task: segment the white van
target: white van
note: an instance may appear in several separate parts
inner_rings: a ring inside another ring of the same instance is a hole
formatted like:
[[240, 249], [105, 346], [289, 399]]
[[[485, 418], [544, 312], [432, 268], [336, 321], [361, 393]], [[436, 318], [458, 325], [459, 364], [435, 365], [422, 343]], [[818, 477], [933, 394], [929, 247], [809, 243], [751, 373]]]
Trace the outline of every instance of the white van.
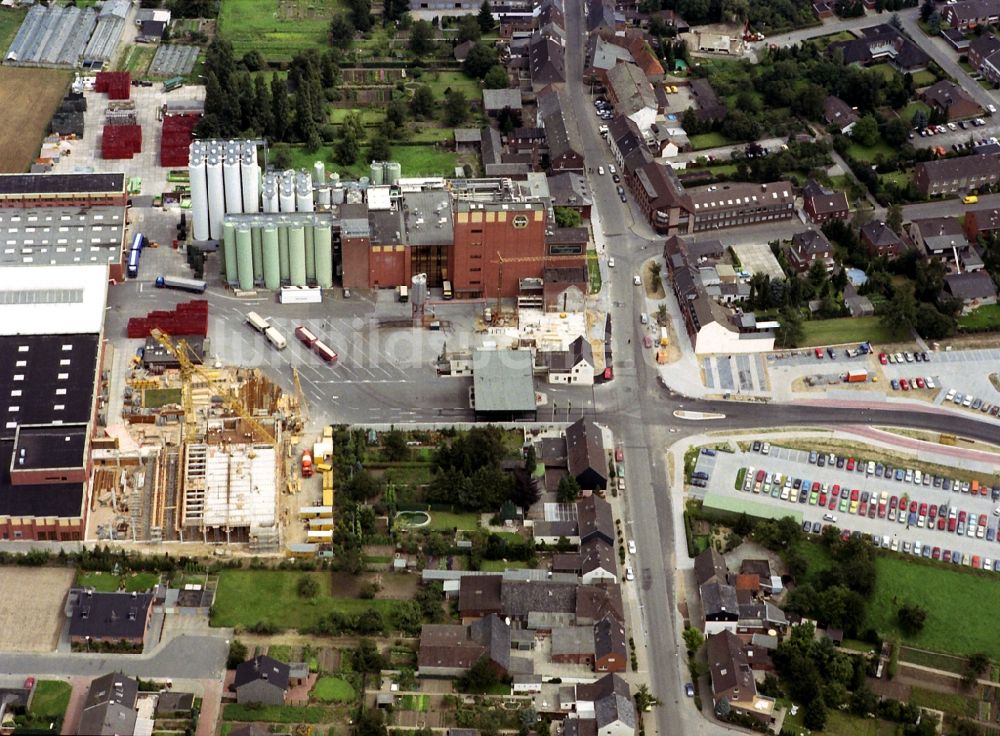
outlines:
[[644, 313], [644, 312], [640, 314], [640, 321], [642, 325], [644, 325], [648, 324], [649, 320], [647, 313]]

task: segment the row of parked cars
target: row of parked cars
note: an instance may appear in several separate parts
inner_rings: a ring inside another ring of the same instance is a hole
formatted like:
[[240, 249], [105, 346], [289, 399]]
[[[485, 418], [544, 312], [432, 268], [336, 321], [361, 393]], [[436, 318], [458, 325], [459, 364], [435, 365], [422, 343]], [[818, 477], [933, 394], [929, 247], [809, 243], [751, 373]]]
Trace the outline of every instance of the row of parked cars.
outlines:
[[879, 352], [879, 361], [882, 365], [921, 362], [930, 362], [930, 355], [926, 352], [901, 352], [891, 353]]
[[1000, 406], [991, 403], [975, 397], [970, 394], [962, 394], [954, 389], [950, 389], [943, 400], [946, 402], [950, 401], [955, 405], [989, 414], [995, 417], [1000, 413]]
[[938, 387], [932, 377], [918, 377], [912, 378], [891, 379], [890, 384], [893, 390], [900, 390], [905, 391], [921, 389], [935, 389]]
[[[917, 541], [900, 540], [897, 536], [879, 535], [869, 535], [856, 531], [845, 531], [841, 532], [841, 538], [845, 540], [851, 537], [870, 539], [875, 546], [885, 549], [952, 564], [969, 566], [978, 569], [989, 570], [1000, 573], [1000, 558], [994, 559], [976, 554], [966, 553], [956, 549], [948, 549], [930, 545]], [[811, 525], [809, 531], [814, 531]]]

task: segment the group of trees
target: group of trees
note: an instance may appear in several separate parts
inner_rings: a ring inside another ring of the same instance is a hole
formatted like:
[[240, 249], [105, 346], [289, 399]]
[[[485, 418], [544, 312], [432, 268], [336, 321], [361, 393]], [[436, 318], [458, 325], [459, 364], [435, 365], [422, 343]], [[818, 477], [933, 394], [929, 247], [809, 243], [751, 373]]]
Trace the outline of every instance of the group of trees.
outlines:
[[427, 489], [425, 499], [431, 503], [449, 503], [468, 511], [490, 511], [498, 509], [504, 502], [512, 497], [515, 486], [513, 476], [501, 469], [500, 464], [507, 454], [503, 442], [503, 431], [493, 425], [485, 427], [475, 427], [438, 447], [433, 461], [434, 475]]

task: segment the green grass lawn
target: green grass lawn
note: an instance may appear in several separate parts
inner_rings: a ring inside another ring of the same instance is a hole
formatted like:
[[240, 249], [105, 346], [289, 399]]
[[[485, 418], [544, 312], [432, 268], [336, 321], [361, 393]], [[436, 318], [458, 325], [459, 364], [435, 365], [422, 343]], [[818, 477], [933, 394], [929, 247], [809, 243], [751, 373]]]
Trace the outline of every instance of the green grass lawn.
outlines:
[[859, 343], [866, 340], [876, 343], [883, 343], [905, 341], [909, 337], [905, 334], [892, 334], [882, 325], [878, 317], [844, 318], [806, 321], [802, 323], [803, 337], [800, 347], [808, 347], [855, 342]]
[[348, 681], [335, 677], [321, 677], [316, 682], [310, 694], [313, 698], [322, 702], [352, 702], [356, 696], [354, 689]]
[[897, 74], [896, 70], [891, 67], [887, 62], [869, 67], [869, 70], [877, 73], [882, 76], [884, 80], [888, 82], [892, 80]]
[[906, 170], [879, 174], [879, 179], [884, 183], [891, 182], [899, 186], [906, 187], [912, 180], [912, 170]]
[[0, 8], [0, 48], [5, 55], [27, 13], [27, 8], [12, 9], [6, 8]]
[[406, 139], [408, 142], [419, 143], [452, 143], [454, 140], [454, 134], [453, 129], [440, 127], [422, 127], [409, 134]]
[[291, 660], [291, 647], [287, 645], [268, 645], [267, 655], [276, 660], [288, 664]]
[[[895, 732], [895, 724], [885, 721], [862, 718], [830, 708], [827, 715], [827, 723], [822, 733], [828, 736], [893, 736]], [[804, 710], [800, 707], [794, 717], [788, 708], [783, 726], [794, 733], [810, 733], [803, 728]], [[781, 704], [789, 706], [790, 702], [782, 699]]]
[[440, 531], [449, 531], [453, 529], [468, 531], [475, 530], [478, 526], [479, 518], [477, 514], [473, 513], [456, 513], [436, 511], [431, 511], [431, 522], [427, 528]]
[[485, 572], [494, 572], [501, 573], [508, 569], [526, 569], [531, 568], [529, 564], [523, 561], [483, 560], [481, 564], [481, 570]]
[[[332, 597], [331, 579], [327, 574], [315, 572], [225, 570], [221, 572], [211, 620], [212, 626], [251, 626], [259, 622], [266, 623], [285, 629], [302, 629], [315, 624], [322, 616], [336, 611], [346, 614], [358, 614], [370, 608], [376, 608], [386, 616], [401, 602], [389, 599], [367, 600]], [[304, 575], [312, 576], [320, 584], [320, 594], [312, 600], [301, 599], [297, 593], [297, 580]]]
[[595, 251], [589, 251], [587, 255], [587, 261], [590, 285], [590, 290], [591, 294], [596, 294], [600, 293], [602, 285], [602, 280], [598, 256]]
[[124, 580], [126, 592], [144, 592], [153, 588], [159, 581], [159, 576], [155, 573], [137, 573], [119, 577], [106, 572], [102, 573], [98, 572], [81, 572], [77, 578], [77, 585], [84, 587], [90, 587], [100, 592], [117, 592], [120, 588], [120, 583]]
[[29, 715], [36, 721], [46, 721], [62, 717], [67, 709], [72, 691], [72, 686], [67, 682], [56, 680], [41, 680], [36, 683], [36, 688], [33, 696]]
[[910, 702], [918, 706], [942, 711], [951, 715], [970, 717], [975, 718], [978, 714], [978, 705], [975, 699], [956, 693], [944, 693], [917, 687], [913, 687], [911, 691]]
[[283, 723], [318, 723], [332, 721], [335, 717], [335, 713], [329, 708], [318, 706], [271, 706], [245, 705], [230, 703], [223, 707], [223, 719], [229, 721]]
[[407, 694], [399, 697], [398, 706], [399, 710], [426, 712], [429, 706], [429, 699], [427, 695], [415, 695]]
[[162, 388], [160, 389], [144, 389], [142, 399], [144, 408], [157, 409], [169, 404], [176, 404], [180, 405], [182, 401], [182, 391], [178, 388]]
[[729, 145], [733, 142], [720, 133], [716, 132], [707, 133], [690, 136], [690, 142], [693, 150], [702, 150]]
[[937, 76], [932, 72], [927, 70], [922, 70], [912, 74], [914, 86], [918, 88], [932, 85], [938, 80]]
[[134, 45], [129, 47], [120, 64], [120, 69], [131, 73], [133, 78], [144, 77], [155, 54], [156, 47], [151, 45]]
[[345, 6], [340, 0], [221, 0], [217, 29], [220, 36], [232, 43], [237, 59], [252, 49], [258, 49], [268, 61], [288, 61], [299, 51], [310, 48], [322, 48], [327, 46], [327, 32], [332, 11]]
[[848, 152], [851, 157], [862, 163], [873, 163], [877, 156], [881, 155], [887, 157], [891, 156], [894, 152], [892, 148], [880, 139], [875, 145], [866, 147], [853, 142], [848, 148]]
[[901, 117], [909, 124], [917, 111], [922, 111], [929, 116], [930, 110], [929, 106], [925, 103], [921, 101], [913, 101], [906, 105], [900, 112]]
[[329, 116], [330, 122], [337, 124], [341, 124], [349, 113], [356, 113], [360, 114], [362, 123], [366, 126], [376, 126], [382, 123], [385, 118], [384, 112], [371, 108], [331, 108]]
[[482, 91], [478, 81], [469, 77], [460, 71], [438, 71], [436, 72], [425, 72], [419, 78], [414, 80], [415, 84], [429, 86], [435, 96], [443, 100], [448, 90], [454, 90], [461, 91], [470, 102], [481, 101]]
[[[401, 163], [403, 177], [422, 176], [444, 176], [451, 177], [458, 162], [458, 157], [456, 153], [429, 145], [393, 144], [391, 160]], [[352, 166], [344, 167], [333, 162], [331, 148], [326, 146], [312, 152], [306, 151], [304, 147], [296, 145], [286, 147], [289, 153], [290, 169], [311, 168], [314, 162], [318, 160], [325, 162], [328, 174], [337, 171], [341, 176], [354, 179], [369, 175], [369, 162], [367, 158], [367, 146], [363, 145], [358, 159]]]
[[1000, 305], [986, 305], [978, 307], [968, 315], [964, 315], [958, 318], [958, 323], [960, 328], [969, 329], [983, 329], [1000, 330]]
[[[994, 659], [1000, 659], [1000, 638], [996, 633], [996, 627], [979, 618], [975, 612], [996, 611], [1000, 605], [1000, 581], [988, 574], [976, 574], [964, 568], [954, 569], [917, 563], [895, 556], [878, 557], [876, 589], [867, 610], [866, 625], [875, 628], [882, 636], [893, 635], [906, 643], [926, 649], [961, 655], [984, 652]], [[917, 602], [928, 611], [924, 629], [915, 637], [904, 637], [896, 625], [897, 604], [902, 601]]]

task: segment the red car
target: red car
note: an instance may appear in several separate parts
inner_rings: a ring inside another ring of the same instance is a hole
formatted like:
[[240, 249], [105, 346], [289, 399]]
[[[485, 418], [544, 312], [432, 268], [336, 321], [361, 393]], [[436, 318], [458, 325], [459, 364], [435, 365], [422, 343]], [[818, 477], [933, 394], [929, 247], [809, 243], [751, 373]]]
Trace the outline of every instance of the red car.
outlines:
[[955, 532], [957, 525], [957, 519], [949, 517], [947, 524], [947, 528], [949, 532]]
[[827, 506], [827, 495], [825, 491], [820, 493], [818, 503], [821, 506]]
[[938, 530], [944, 530], [948, 521], [945, 516], [939, 516], [937, 522], [937, 526]]
[[831, 510], [836, 510], [838, 503], [838, 499], [836, 495], [831, 495], [829, 502], [828, 508]]
[[858, 512], [859, 516], [867, 516], [868, 508], [868, 502], [862, 501], [860, 504]]
[[988, 524], [988, 518], [986, 514], [981, 514], [979, 518], [979, 522], [978, 523], [980, 527], [986, 527]]
[[852, 472], [855, 468], [855, 461], [853, 457], [849, 457], [847, 461], [847, 470]]
[[888, 363], [887, 357], [886, 353], [883, 352], [878, 354], [880, 364], [885, 365]]
[[896, 509], [898, 505], [898, 497], [894, 495], [890, 497], [889, 504], [889, 508], [892, 509]]
[[923, 378], [918, 376], [915, 380], [917, 388], [924, 389], [925, 387], [925, 382]]
[[919, 506], [919, 515], [922, 516], [926, 516], [928, 511], [928, 507], [927, 503], [921, 503]]
[[928, 511], [928, 517], [931, 522], [933, 522], [937, 515], [937, 507], [935, 504], [931, 504]]
[[23, 686], [23, 689], [31, 691], [34, 687], [36, 682], [35, 677], [30, 676], [25, 679]]
[[904, 378], [900, 380], [900, 386], [903, 391], [907, 391], [910, 390], [910, 385], [908, 380]]
[[859, 498], [860, 493], [858, 489], [852, 489], [850, 499], [851, 497], [851, 501], [857, 501]]
[[823, 359], [824, 355], [823, 349], [821, 348], [815, 348], [815, 353], [816, 359]]
[[623, 450], [621, 447], [617, 447], [615, 451], [615, 458], [616, 462], [623, 462]]
[[935, 546], [932, 551], [932, 559], [937, 560], [939, 560], [941, 556], [941, 552], [940, 548]]

